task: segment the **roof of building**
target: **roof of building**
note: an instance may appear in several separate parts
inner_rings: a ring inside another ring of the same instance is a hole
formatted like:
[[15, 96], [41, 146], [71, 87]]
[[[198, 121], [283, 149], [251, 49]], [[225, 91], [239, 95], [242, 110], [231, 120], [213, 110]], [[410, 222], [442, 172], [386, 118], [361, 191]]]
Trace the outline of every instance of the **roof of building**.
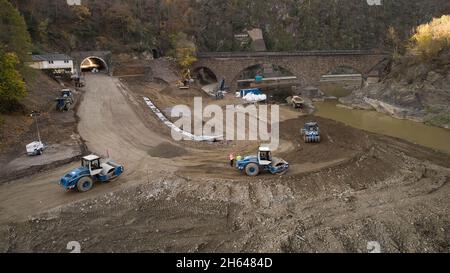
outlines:
[[73, 58], [65, 54], [44, 54], [42, 55], [32, 55], [33, 62], [34, 61], [59, 61], [64, 60], [62, 61], [69, 60], [73, 60]]

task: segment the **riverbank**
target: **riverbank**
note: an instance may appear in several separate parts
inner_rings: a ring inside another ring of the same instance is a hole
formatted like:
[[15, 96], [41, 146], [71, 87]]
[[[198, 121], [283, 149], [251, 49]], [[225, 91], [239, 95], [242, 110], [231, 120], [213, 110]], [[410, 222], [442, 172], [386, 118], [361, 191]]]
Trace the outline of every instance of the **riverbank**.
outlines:
[[450, 130], [450, 115], [446, 109], [446, 106], [440, 106], [434, 107], [428, 106], [424, 108], [412, 107], [404, 107], [380, 100], [367, 97], [362, 97], [356, 98], [353, 96], [348, 97], [339, 98], [339, 107], [350, 109], [374, 111], [402, 120], [407, 120], [445, 129]]
[[444, 49], [437, 56], [424, 58], [413, 54], [406, 55], [394, 61], [389, 73], [384, 77], [381, 82], [371, 84], [353, 91], [350, 95], [339, 99], [340, 103], [350, 107], [360, 109], [375, 110], [379, 112], [388, 114], [393, 117], [397, 118], [410, 120], [448, 129], [450, 128], [450, 49]]
[[339, 107], [338, 101], [327, 101], [315, 103], [316, 109], [315, 115], [321, 117], [332, 119], [346, 124], [353, 127], [367, 131], [381, 134], [406, 140], [415, 144], [430, 148], [450, 154], [450, 131], [446, 129], [433, 126], [409, 120], [400, 119], [375, 111], [370, 111], [345, 107]]

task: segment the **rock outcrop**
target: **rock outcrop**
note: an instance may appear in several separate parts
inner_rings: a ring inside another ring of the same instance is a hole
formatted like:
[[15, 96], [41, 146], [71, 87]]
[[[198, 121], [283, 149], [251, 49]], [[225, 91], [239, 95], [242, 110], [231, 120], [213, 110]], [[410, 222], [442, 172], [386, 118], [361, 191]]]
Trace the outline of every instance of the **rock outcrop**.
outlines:
[[370, 110], [374, 110], [392, 115], [394, 117], [429, 123], [429, 124], [450, 129], [450, 52], [448, 51], [441, 53], [438, 58], [426, 62], [419, 60], [414, 56], [407, 56], [396, 62], [392, 68], [391, 72], [381, 82], [366, 86], [353, 92], [350, 96], [339, 99], [342, 104], [356, 108]]

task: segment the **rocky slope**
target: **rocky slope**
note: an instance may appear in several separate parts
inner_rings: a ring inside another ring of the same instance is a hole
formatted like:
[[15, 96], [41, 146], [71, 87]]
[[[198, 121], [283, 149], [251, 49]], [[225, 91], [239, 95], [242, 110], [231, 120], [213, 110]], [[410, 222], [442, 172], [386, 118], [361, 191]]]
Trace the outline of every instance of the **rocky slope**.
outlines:
[[369, 85], [361, 89], [354, 91], [350, 96], [340, 99], [341, 103], [352, 107], [370, 110], [375, 110], [386, 113], [398, 118], [415, 120], [416, 121], [429, 123], [429, 124], [450, 129], [450, 50], [446, 50], [436, 58], [427, 62], [422, 62], [414, 56], [403, 57], [393, 65], [392, 69], [388, 76], [379, 83]]

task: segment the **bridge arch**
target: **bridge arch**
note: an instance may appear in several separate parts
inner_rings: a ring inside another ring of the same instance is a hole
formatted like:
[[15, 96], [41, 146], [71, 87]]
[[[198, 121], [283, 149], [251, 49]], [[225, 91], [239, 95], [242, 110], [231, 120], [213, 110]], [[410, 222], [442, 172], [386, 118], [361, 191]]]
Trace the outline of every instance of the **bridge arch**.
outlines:
[[340, 64], [331, 69], [321, 76], [319, 84], [320, 89], [325, 95], [335, 97], [344, 97], [350, 95], [353, 90], [359, 88], [363, 85], [364, 81], [364, 72], [355, 67], [351, 65], [344, 65]]
[[201, 85], [207, 84], [216, 83], [220, 81], [219, 75], [212, 69], [210, 67], [206, 66], [198, 66], [193, 69], [192, 74], [191, 76], [198, 81]]
[[108, 73], [109, 72], [109, 68], [107, 63], [103, 58], [95, 56], [88, 56], [81, 61], [80, 66], [80, 70], [81, 72], [90, 71], [95, 68], [102, 72]]
[[233, 89], [237, 87], [236, 82], [238, 76], [242, 70], [254, 65], [268, 63], [282, 67], [288, 70], [297, 77], [302, 86], [310, 86], [319, 87], [321, 76], [327, 74], [335, 68], [339, 66], [348, 66], [353, 68], [358, 71], [366, 78], [369, 72], [375, 68], [383, 69], [383, 65], [380, 61], [389, 57], [389, 53], [362, 50], [362, 51], [344, 51], [314, 51], [292, 52], [221, 52], [197, 53], [198, 60], [194, 67], [205, 66], [211, 68], [220, 79], [225, 78], [229, 86]]
[[352, 74], [357, 74], [362, 75], [363, 73], [363, 72], [356, 68], [350, 65], [339, 65], [333, 68], [324, 75], [335, 75]]
[[[240, 85], [238, 83], [242, 80], [254, 78], [256, 75], [254, 70], [257, 69], [261, 70], [268, 66], [272, 66], [273, 69], [278, 71], [281, 75], [271, 77], [269, 71], [269, 76], [264, 78], [278, 78], [292, 76], [296, 78], [292, 80], [293, 85], [303, 86], [307, 84], [307, 81], [302, 73], [301, 73], [287, 63], [276, 61], [263, 61], [258, 60], [258, 61], [245, 63], [245, 65], [236, 70], [236, 72], [232, 79], [230, 84], [236, 88]], [[258, 71], [259, 73], [264, 74], [264, 71]], [[250, 70], [252, 72], [245, 73]]]

